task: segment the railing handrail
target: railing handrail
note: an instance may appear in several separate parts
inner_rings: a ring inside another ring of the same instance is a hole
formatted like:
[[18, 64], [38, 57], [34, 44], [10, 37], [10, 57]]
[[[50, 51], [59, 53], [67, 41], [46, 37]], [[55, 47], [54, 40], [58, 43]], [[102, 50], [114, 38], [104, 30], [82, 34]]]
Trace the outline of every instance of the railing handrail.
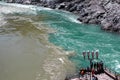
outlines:
[[112, 74], [116, 77], [117, 77], [118, 80], [120, 80], [120, 73], [119, 73], [114, 70], [109, 68], [105, 65], [104, 64], [104, 69], [108, 71], [108, 72]]

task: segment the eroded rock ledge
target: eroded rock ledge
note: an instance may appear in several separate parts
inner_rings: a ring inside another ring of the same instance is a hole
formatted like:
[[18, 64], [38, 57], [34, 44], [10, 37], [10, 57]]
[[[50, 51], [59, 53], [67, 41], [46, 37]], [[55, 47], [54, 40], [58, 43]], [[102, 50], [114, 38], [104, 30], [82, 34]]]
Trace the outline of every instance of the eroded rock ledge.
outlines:
[[77, 13], [79, 16], [78, 20], [84, 23], [91, 24], [96, 24], [101, 25], [101, 29], [114, 32], [120, 32], [120, 0], [8, 0], [7, 2], [21, 3], [26, 4], [31, 4], [40, 6], [49, 7], [55, 9], [61, 9], [69, 11], [75, 13]]

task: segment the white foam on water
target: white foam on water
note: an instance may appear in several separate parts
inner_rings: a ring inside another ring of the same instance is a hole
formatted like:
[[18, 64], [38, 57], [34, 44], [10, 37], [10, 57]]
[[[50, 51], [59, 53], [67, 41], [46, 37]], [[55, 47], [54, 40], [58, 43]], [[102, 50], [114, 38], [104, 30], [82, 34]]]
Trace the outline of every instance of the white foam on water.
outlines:
[[61, 58], [57, 58], [63, 63], [64, 63], [64, 60]]
[[116, 66], [119, 70], [120, 68], [120, 64]]
[[116, 66], [115, 67], [115, 71], [119, 72], [120, 70], [120, 65], [119, 61], [115, 60], [115, 64]]
[[32, 11], [29, 10], [31, 9], [22, 8], [10, 7], [1, 7], [0, 9], [0, 13], [3, 14], [8, 14], [17, 13], [21, 13], [32, 14], [36, 14], [36, 12]]
[[66, 76], [67, 73], [71, 73], [75, 71], [73, 70], [76, 69], [72, 66], [75, 66], [70, 62], [72, 61], [69, 61], [66, 55], [66, 51], [65, 51], [60, 47], [56, 46], [52, 44], [47, 45], [45, 46], [50, 49], [49, 52], [50, 55], [46, 58], [44, 64], [43, 68], [48, 75], [50, 75], [50, 79], [48, 80], [64, 80]]
[[[61, 16], [65, 19], [72, 22], [80, 24], [82, 23], [76, 19], [79, 17], [77, 16], [76, 15], [71, 13], [67, 11], [61, 10], [63, 11], [57, 10], [53, 10], [49, 8], [48, 7], [48, 11], [49, 9], [53, 11], [50, 11], [50, 13], [57, 14]], [[47, 8], [46, 7], [46, 9], [47, 9]]]
[[68, 16], [68, 19], [72, 22], [79, 23], [80, 25], [81, 22], [77, 20], [77, 18], [72, 17]]
[[48, 10], [52, 10], [54, 9], [43, 7], [42, 7], [38, 6], [40, 7], [36, 6], [36, 10], [40, 11], [43, 10], [50, 11]]
[[2, 26], [6, 24], [7, 23], [4, 19], [3, 15], [0, 14], [0, 26]]
[[17, 4], [7, 3], [0, 3], [0, 14], [5, 14], [16, 13], [20, 13], [33, 14], [37, 14], [35, 10], [36, 10], [36, 6], [28, 5]]
[[[26, 12], [27, 14], [31, 13], [29, 14], [37, 14], [37, 11], [46, 10], [51, 10], [53, 9], [42, 7], [40, 7], [32, 5], [26, 5], [14, 3], [7, 3], [1, 2], [0, 5], [5, 6], [1, 8], [0, 6], [0, 14], [2, 12], [3, 13], [7, 13], [5, 14], [17, 12], [20, 13]], [[6, 8], [5, 9], [5, 7], [6, 7]]]
[[99, 52], [99, 49], [96, 49], [95, 52]]
[[[82, 23], [76, 19], [79, 17], [77, 16], [76, 15], [71, 13], [67, 11], [64, 11], [62, 11], [66, 14], [61, 15], [66, 18], [64, 19], [70, 20], [68, 21], [74, 22], [80, 24]], [[61, 13], [60, 12], [60, 14], [61, 14]]]

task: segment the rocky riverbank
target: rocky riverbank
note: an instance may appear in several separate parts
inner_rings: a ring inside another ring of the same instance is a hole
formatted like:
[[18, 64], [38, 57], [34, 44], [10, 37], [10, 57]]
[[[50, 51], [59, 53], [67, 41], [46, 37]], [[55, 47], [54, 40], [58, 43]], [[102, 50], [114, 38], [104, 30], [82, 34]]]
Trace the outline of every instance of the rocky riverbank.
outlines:
[[101, 25], [101, 29], [114, 32], [120, 32], [120, 0], [8, 0], [7, 2], [21, 3], [26, 4], [31, 4], [41, 6], [47, 7], [55, 9], [61, 9], [69, 11], [75, 13], [77, 13], [79, 16], [78, 20], [84, 23], [91, 24], [96, 24]]

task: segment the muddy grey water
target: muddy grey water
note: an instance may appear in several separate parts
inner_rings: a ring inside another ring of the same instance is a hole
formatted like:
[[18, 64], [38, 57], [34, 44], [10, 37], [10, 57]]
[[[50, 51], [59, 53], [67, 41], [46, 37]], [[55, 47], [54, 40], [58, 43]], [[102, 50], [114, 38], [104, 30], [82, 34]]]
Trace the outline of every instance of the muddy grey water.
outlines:
[[81, 52], [84, 50], [99, 50], [100, 56], [100, 57], [105, 63], [108, 67], [118, 72], [120, 72], [120, 49], [119, 45], [120, 41], [120, 36], [116, 34], [107, 33], [100, 30], [98, 26], [92, 25], [86, 25], [82, 24], [75, 20], [78, 17], [70, 13], [61, 11], [53, 10], [46, 8], [39, 7], [35, 6], [15, 4], [8, 4], [0, 2], [0, 80], [64, 80], [66, 74], [71, 73], [75, 71], [75, 67], [80, 67], [88, 65], [84, 63], [88, 61], [84, 61]]

